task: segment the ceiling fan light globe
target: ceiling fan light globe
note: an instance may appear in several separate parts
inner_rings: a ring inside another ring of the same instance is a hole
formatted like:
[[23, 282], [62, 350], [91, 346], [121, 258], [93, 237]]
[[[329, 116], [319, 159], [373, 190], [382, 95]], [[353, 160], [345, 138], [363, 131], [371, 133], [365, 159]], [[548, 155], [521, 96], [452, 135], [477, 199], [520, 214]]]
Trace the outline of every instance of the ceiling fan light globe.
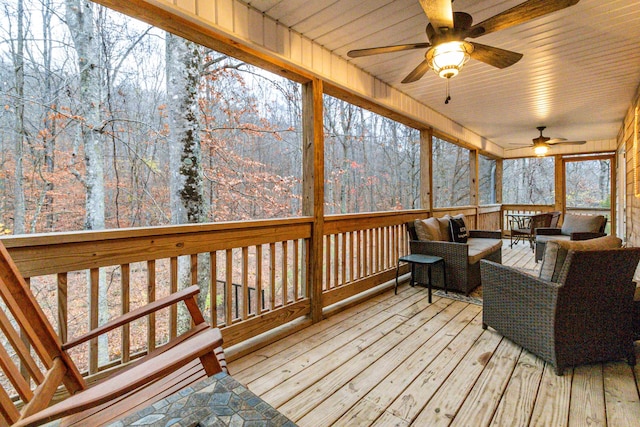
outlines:
[[462, 41], [452, 41], [437, 45], [427, 52], [426, 57], [429, 67], [433, 69], [436, 74], [443, 78], [447, 78], [455, 77], [463, 66], [470, 59], [470, 54], [473, 50], [473, 46], [469, 43]]
[[544, 145], [540, 144], [541, 145], [536, 145], [534, 148], [534, 154], [539, 157], [541, 157], [545, 156], [548, 151], [548, 147]]

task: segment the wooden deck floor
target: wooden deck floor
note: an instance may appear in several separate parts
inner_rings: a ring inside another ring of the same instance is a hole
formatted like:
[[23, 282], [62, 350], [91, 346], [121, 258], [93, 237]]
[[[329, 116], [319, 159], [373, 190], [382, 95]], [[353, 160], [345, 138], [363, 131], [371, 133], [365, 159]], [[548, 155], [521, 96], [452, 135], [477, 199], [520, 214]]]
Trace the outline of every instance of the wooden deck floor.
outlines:
[[[428, 303], [426, 289], [404, 285], [396, 296], [391, 290], [229, 364], [233, 376], [300, 426], [475, 426], [640, 426], [640, 364], [633, 369], [624, 362], [590, 365], [567, 370], [563, 377], [557, 377], [545, 363], [490, 329], [483, 332], [481, 325], [481, 306], [439, 297]], [[522, 244], [512, 250], [505, 244], [503, 255], [506, 264], [535, 269], [532, 252]], [[640, 357], [640, 342], [636, 342], [636, 351]]]

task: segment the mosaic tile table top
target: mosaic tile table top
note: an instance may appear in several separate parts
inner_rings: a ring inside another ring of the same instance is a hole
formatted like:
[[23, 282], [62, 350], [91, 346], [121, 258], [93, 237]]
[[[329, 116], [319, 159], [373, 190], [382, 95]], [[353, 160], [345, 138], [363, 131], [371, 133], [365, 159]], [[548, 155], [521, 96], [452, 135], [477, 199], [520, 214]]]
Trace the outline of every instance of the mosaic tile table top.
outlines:
[[221, 426], [254, 427], [295, 427], [295, 424], [230, 376], [224, 373], [220, 373], [195, 384], [157, 402], [151, 406], [114, 423], [110, 427], [138, 426], [169, 427], [216, 427]]

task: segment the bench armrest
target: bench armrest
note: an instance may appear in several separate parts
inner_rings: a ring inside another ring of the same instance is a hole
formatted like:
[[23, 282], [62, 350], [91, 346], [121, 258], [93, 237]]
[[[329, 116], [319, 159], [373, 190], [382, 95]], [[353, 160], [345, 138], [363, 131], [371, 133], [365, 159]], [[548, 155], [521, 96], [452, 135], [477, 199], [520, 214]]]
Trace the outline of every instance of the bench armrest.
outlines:
[[[85, 334], [77, 338], [73, 339], [62, 345], [62, 350], [67, 350], [101, 335], [107, 332], [162, 309], [175, 304], [181, 301], [185, 301], [196, 324], [201, 323], [202, 315], [199, 310], [195, 301], [195, 297], [199, 292], [199, 287], [194, 285], [148, 304], [124, 314]], [[198, 313], [193, 312], [194, 303]], [[200, 314], [200, 319], [197, 317], [199, 312]]]
[[535, 234], [538, 235], [562, 235], [561, 230], [560, 228], [540, 227], [535, 229]]

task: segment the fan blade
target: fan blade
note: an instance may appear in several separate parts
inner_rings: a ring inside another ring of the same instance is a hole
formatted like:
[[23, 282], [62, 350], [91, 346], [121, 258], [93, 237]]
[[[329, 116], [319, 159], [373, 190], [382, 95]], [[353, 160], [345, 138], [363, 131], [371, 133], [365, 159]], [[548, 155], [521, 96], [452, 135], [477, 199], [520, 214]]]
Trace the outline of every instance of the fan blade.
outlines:
[[452, 29], [454, 28], [453, 19], [453, 14], [451, 0], [420, 0], [420, 3], [424, 11], [437, 34], [441, 34], [443, 28]]
[[553, 138], [546, 141], [549, 144], [553, 144], [566, 141], [568, 140], [565, 138]]
[[[511, 27], [577, 4], [580, 0], [529, 0], [475, 25], [470, 29], [468, 37], [476, 37]], [[474, 30], [481, 27], [485, 30], [481, 33]]]
[[547, 144], [552, 145], [581, 145], [586, 143], [586, 141], [566, 141], [552, 142], [548, 141]]
[[416, 81], [420, 79], [429, 69], [428, 61], [426, 59], [420, 63], [416, 68], [403, 79], [401, 83], [411, 83]]
[[396, 52], [415, 49], [426, 48], [430, 47], [432, 44], [425, 42], [421, 43], [414, 43], [410, 44], [396, 45], [381, 47], [361, 49], [352, 50], [347, 53], [348, 57], [355, 58], [385, 53]]
[[494, 47], [481, 44], [472, 41], [471, 43], [475, 49], [470, 53], [470, 57], [477, 60], [501, 69], [511, 66], [520, 60], [523, 56], [522, 54]]

